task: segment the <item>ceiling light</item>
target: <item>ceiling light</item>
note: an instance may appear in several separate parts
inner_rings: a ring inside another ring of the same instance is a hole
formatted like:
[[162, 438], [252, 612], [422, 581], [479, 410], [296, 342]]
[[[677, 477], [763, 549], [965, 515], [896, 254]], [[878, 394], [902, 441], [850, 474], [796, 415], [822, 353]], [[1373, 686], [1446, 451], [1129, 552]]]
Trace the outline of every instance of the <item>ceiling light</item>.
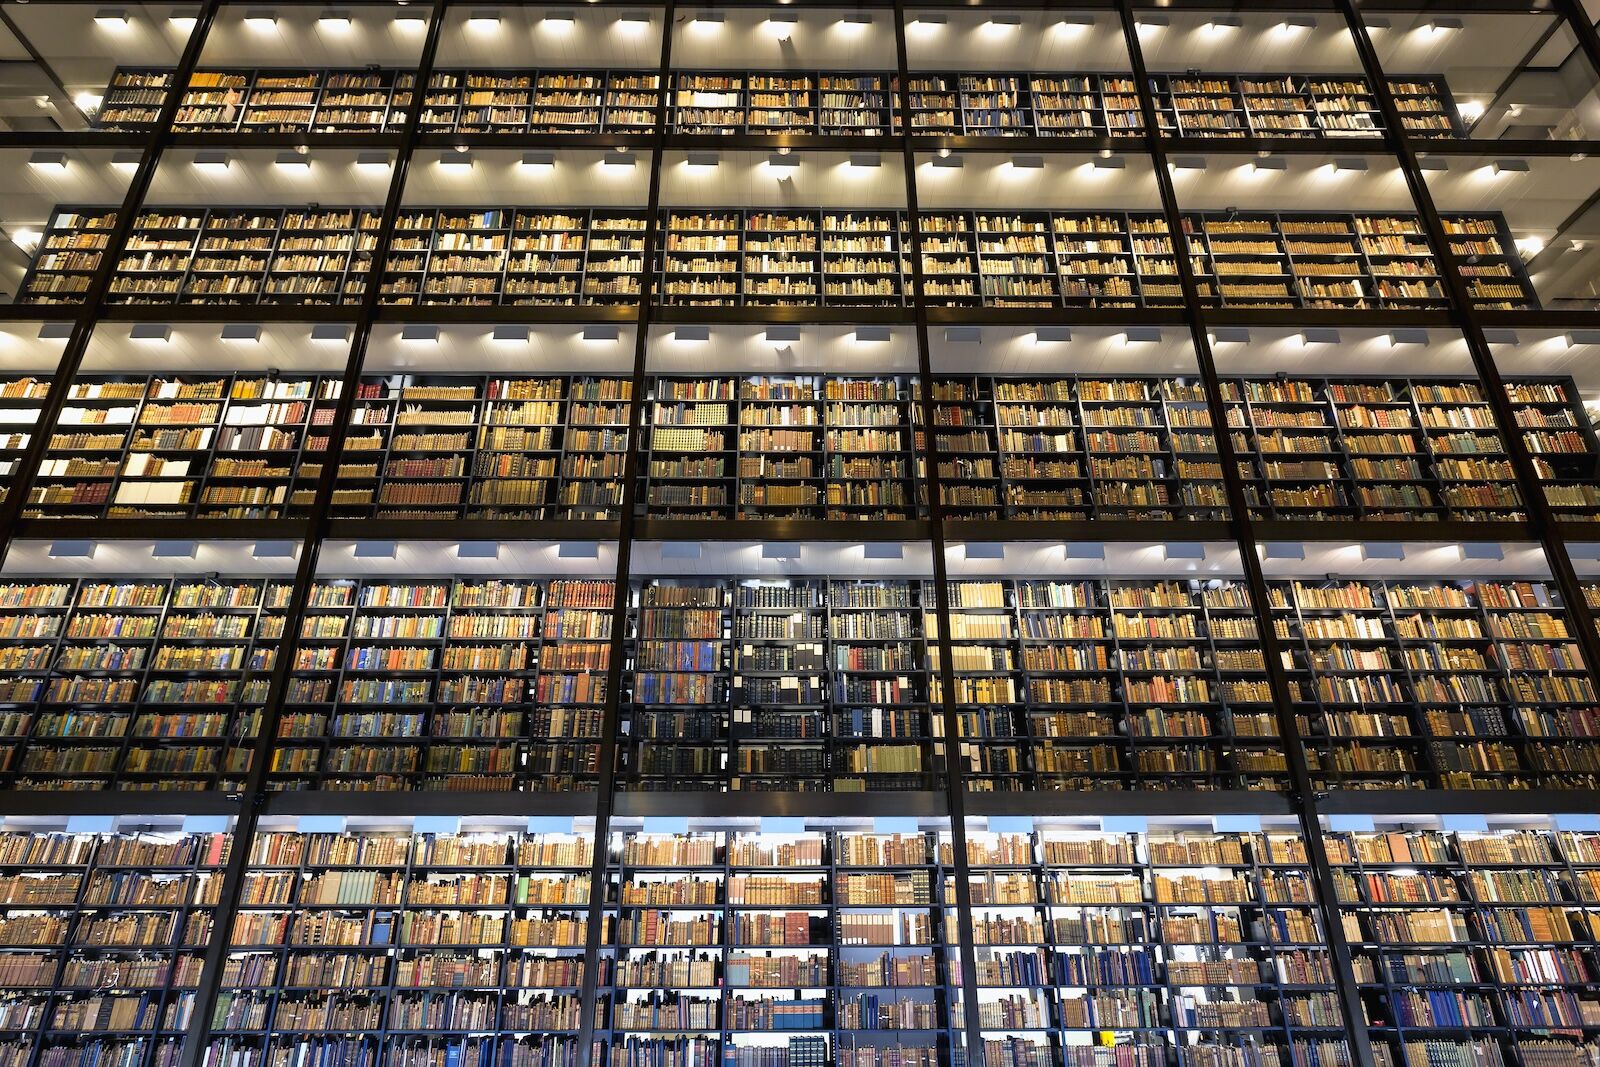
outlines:
[[622, 26], [635, 30], [648, 26], [652, 20], [648, 11], [627, 11], [620, 14], [617, 21]]
[[1428, 155], [1419, 157], [1418, 162], [1419, 169], [1426, 171], [1443, 172], [1450, 170], [1448, 161], [1444, 156]]
[[608, 167], [621, 167], [632, 168], [636, 166], [638, 160], [634, 154], [621, 147], [615, 151], [606, 153], [601, 160], [601, 165]]
[[39, 232], [28, 228], [19, 228], [11, 232], [11, 242], [23, 251], [31, 254], [38, 246], [43, 236]]
[[414, 12], [397, 13], [394, 18], [395, 27], [405, 32], [419, 32], [426, 26], [427, 22], [425, 15]]
[[501, 17], [499, 11], [487, 10], [478, 10], [471, 13], [466, 21], [467, 29], [477, 33], [490, 33], [498, 30], [501, 22]]
[[801, 328], [796, 325], [772, 325], [765, 328], [764, 340], [769, 343], [791, 343], [799, 341], [801, 336]]
[[779, 40], [790, 40], [794, 26], [798, 21], [798, 14], [793, 12], [783, 12], [770, 14], [763, 24], [763, 28], [771, 36]]
[[75, 106], [86, 115], [93, 115], [98, 111], [103, 101], [103, 96], [89, 91], [83, 91], [74, 95], [73, 100]]
[[1044, 156], [1033, 156], [1013, 156], [1008, 165], [1014, 170], [1025, 170], [1044, 169]]
[[892, 336], [891, 328], [887, 326], [858, 326], [854, 332], [854, 338], [857, 343], [869, 342], [878, 343], [890, 341]]
[[993, 15], [982, 24], [983, 31], [987, 36], [996, 37], [1007, 35], [1012, 31], [1020, 28], [1021, 18], [1017, 15]]
[[1152, 14], [1136, 16], [1136, 27], [1139, 32], [1152, 31], [1164, 28], [1170, 24], [1170, 18], [1164, 15]]
[[936, 168], [947, 169], [959, 169], [964, 167], [964, 157], [951, 154], [949, 149], [940, 149], [938, 155], [931, 161], [931, 165]]
[[136, 170], [143, 157], [141, 152], [132, 150], [124, 150], [114, 153], [110, 161], [110, 166], [124, 172], [131, 172]]
[[524, 153], [519, 164], [523, 168], [532, 170], [553, 171], [555, 164], [555, 156], [553, 152], [547, 151], [530, 151]]
[[1209, 333], [1210, 339], [1213, 344], [1248, 344], [1252, 338], [1248, 328], [1236, 326], [1218, 326], [1212, 328]]
[[437, 343], [439, 339], [439, 327], [435, 325], [413, 324], [402, 325], [400, 340], [407, 343]]
[[67, 156], [64, 152], [56, 151], [35, 151], [29, 156], [28, 164], [35, 169], [42, 170], [49, 170], [64, 174], [68, 168]]
[[1207, 169], [1207, 161], [1204, 157], [1196, 156], [1174, 156], [1169, 163], [1170, 168], [1176, 171], [1203, 171]]
[[685, 161], [685, 166], [695, 169], [707, 169], [714, 168], [720, 165], [720, 155], [716, 152], [688, 152]]
[[1318, 23], [1313, 16], [1305, 15], [1287, 16], [1277, 27], [1280, 33], [1290, 34], [1315, 27]]
[[1389, 341], [1391, 348], [1415, 345], [1426, 345], [1429, 340], [1429, 334], [1426, 328], [1396, 328], [1388, 334]]
[[1126, 159], [1118, 154], [1109, 156], [1098, 156], [1091, 160], [1090, 165], [1093, 170], [1120, 170], [1126, 168]]
[[258, 32], [267, 32], [276, 28], [277, 16], [275, 12], [268, 10], [252, 10], [246, 12], [243, 18], [244, 26]]
[[195, 153], [192, 162], [193, 168], [209, 173], [225, 173], [231, 165], [231, 158], [226, 152], [216, 151], [202, 151]]
[[766, 162], [768, 167], [786, 169], [797, 169], [800, 164], [799, 158], [785, 153], [781, 150], [769, 156]]
[[1486, 112], [1487, 104], [1480, 100], [1463, 100], [1458, 103], [1457, 107], [1460, 117], [1467, 122], [1475, 122]]
[[1600, 344], [1600, 330], [1588, 329], [1581, 329], [1568, 332], [1565, 337], [1567, 347], [1590, 346]]
[[159, 342], [168, 342], [171, 338], [172, 330], [170, 324], [145, 322], [133, 324], [130, 328], [129, 335], [130, 339], [138, 341]]
[[474, 164], [473, 155], [468, 151], [458, 149], [451, 152], [441, 154], [437, 162], [440, 167], [466, 170], [470, 170]]
[[192, 32], [196, 24], [196, 18], [191, 15], [183, 15], [175, 14], [168, 17], [168, 23], [173, 27], [185, 33]]
[[1525, 257], [1537, 255], [1545, 248], [1546, 243], [1542, 237], [1530, 234], [1514, 238], [1516, 247]]
[[1215, 16], [1210, 19], [1206, 25], [1207, 30], [1212, 34], [1219, 35], [1238, 28], [1242, 26], [1242, 19], [1237, 16]]
[[572, 29], [575, 23], [575, 16], [573, 12], [568, 10], [558, 10], [548, 12], [542, 16], [541, 26], [557, 32], [564, 32]]
[[521, 325], [501, 324], [492, 327], [490, 337], [493, 342], [508, 344], [525, 344], [529, 341], [530, 332], [528, 327]]
[[947, 17], [942, 14], [921, 14], [913, 17], [908, 24], [908, 29], [918, 36], [925, 37], [930, 36], [942, 29], [947, 22]]
[[100, 9], [94, 16], [94, 22], [98, 27], [114, 32], [122, 32], [128, 30], [132, 24], [128, 12], [121, 9]]
[[679, 326], [674, 330], [673, 338], [676, 343], [697, 344], [708, 342], [710, 338], [710, 331], [708, 326]]
[[260, 343], [262, 330], [260, 324], [250, 323], [227, 323], [222, 325], [220, 335], [220, 340], [229, 342]]
[[1250, 167], [1255, 174], [1263, 174], [1269, 172], [1285, 172], [1288, 168], [1287, 158], [1272, 156], [1261, 156], [1251, 162]]
[[1160, 327], [1128, 327], [1123, 334], [1123, 340], [1125, 345], [1153, 343], [1158, 343], [1164, 338]]
[[1493, 172], [1497, 175], [1516, 173], [1527, 173], [1531, 170], [1528, 161], [1524, 159], [1496, 159], [1492, 165]]
[[342, 34], [350, 32], [353, 27], [352, 15], [348, 12], [329, 10], [319, 15], [318, 20], [319, 29], [329, 33]]
[[1341, 335], [1337, 329], [1327, 328], [1307, 328], [1301, 332], [1301, 342], [1304, 347], [1338, 344], [1341, 340]]
[[1464, 27], [1463, 19], [1456, 17], [1439, 17], [1431, 20], [1428, 25], [1429, 31], [1436, 35], [1451, 30], [1458, 30]]
[[866, 13], [856, 12], [847, 14], [841, 18], [839, 25], [847, 31], [855, 33], [860, 32], [873, 23], [873, 16]]
[[853, 169], [868, 169], [881, 167], [881, 157], [876, 154], [858, 153], [850, 156], [846, 165]]
[[359, 152], [354, 162], [353, 166], [362, 172], [373, 173], [381, 171], [386, 173], [389, 169], [391, 164], [389, 155], [385, 152], [370, 152]]
[[1061, 326], [1041, 326], [1036, 329], [1034, 336], [1035, 343], [1058, 343], [1071, 341], [1072, 335], [1069, 327]]
[[1359, 157], [1342, 157], [1334, 159], [1329, 166], [1337, 173], [1354, 172], [1366, 172], [1369, 168], [1367, 160]]
[[691, 17], [690, 26], [699, 33], [706, 34], [713, 33], [721, 29], [726, 18], [722, 13], [712, 12], [702, 12]]
[[293, 168], [298, 170], [302, 173], [309, 173], [311, 163], [308, 156], [297, 151], [279, 153], [273, 162], [276, 167], [286, 169]]
[[587, 342], [617, 342], [620, 338], [620, 327], [608, 325], [592, 325], [584, 327], [580, 334], [581, 339]]
[[1057, 21], [1056, 28], [1075, 34], [1081, 34], [1093, 26], [1095, 21], [1093, 15], [1083, 14], [1064, 15]]

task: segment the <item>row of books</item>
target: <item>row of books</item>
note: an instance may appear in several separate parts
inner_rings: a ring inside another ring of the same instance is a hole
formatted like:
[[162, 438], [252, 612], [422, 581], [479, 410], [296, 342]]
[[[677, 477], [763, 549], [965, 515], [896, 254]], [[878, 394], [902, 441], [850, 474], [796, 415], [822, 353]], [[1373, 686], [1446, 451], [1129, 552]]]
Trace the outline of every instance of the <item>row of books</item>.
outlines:
[[[420, 123], [424, 131], [463, 133], [640, 133], [654, 130], [660, 101], [660, 75], [647, 70], [470, 68], [433, 71], [424, 94]], [[668, 91], [668, 129], [685, 134], [816, 134], [828, 136], [879, 136], [901, 130], [899, 76], [887, 71], [672, 71]], [[998, 72], [994, 73], [916, 73], [907, 86], [913, 134], [1019, 137], [1138, 136], [1145, 126], [1136, 81], [1126, 74]], [[303, 70], [233, 68], [197, 70], [182, 93], [173, 125], [177, 131], [216, 133], [377, 132], [402, 129], [415, 88], [414, 72], [379, 68]], [[1155, 74], [1150, 85], [1164, 133], [1189, 137], [1259, 136], [1361, 138], [1380, 137], [1384, 125], [1370, 84], [1361, 75], [1209, 74]], [[139, 130], [154, 124], [171, 88], [171, 72], [160, 68], [120, 68], [114, 72], [94, 121], [103, 130]], [[1406, 130], [1424, 138], [1466, 135], [1442, 75], [1391, 76]]]
[[[107, 207], [61, 207], [53, 212], [20, 290], [23, 303], [77, 303], [107, 253], [117, 256], [108, 296], [116, 304], [354, 304], [362, 298], [375, 255], [381, 256], [381, 300], [395, 305], [635, 305], [643, 292], [645, 218], [637, 208], [406, 207], [388, 249], [374, 248], [377, 214], [371, 207], [145, 208], [121, 250], [106, 248], [117, 211]], [[1417, 216], [1394, 214], [1228, 212], [1185, 214], [1187, 248], [1205, 306], [1351, 309], [1444, 307], [1440, 258], [1463, 276], [1476, 305], [1488, 309], [1537, 309], [1538, 301], [1503, 215], [1485, 213], [1444, 215], [1450, 248], [1432, 249]], [[770, 209], [668, 208], [653, 263], [652, 300], [663, 305], [899, 307], [911, 299], [908, 220], [901, 211], [829, 207]], [[938, 307], [1176, 307], [1183, 303], [1173, 245], [1159, 212], [1080, 211], [926, 212], [918, 220], [924, 304]]]

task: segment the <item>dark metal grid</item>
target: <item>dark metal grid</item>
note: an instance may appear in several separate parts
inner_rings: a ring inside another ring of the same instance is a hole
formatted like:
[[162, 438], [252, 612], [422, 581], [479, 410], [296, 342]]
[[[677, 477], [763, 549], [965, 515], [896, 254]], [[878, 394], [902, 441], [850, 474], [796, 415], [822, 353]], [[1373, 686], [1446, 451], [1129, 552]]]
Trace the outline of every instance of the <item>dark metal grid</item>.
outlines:
[[[416, 130], [424, 94], [418, 89], [411, 104], [412, 119], [398, 139], [386, 139], [397, 151], [379, 234], [360, 308], [327, 314], [327, 318], [353, 323], [355, 330], [345, 367], [344, 382], [318, 487], [312, 518], [308, 522], [272, 527], [280, 534], [295, 527], [304, 537], [283, 636], [271, 680], [263, 726], [256, 740], [250, 777], [242, 795], [175, 798], [115, 793], [69, 797], [12, 795], [3, 806], [9, 811], [69, 810], [125, 812], [173, 807], [236, 812], [239, 841], [223, 880], [216, 939], [206, 948], [205, 964], [185, 1043], [184, 1067], [195, 1067], [204, 1056], [204, 1039], [218, 991], [228, 940], [224, 933], [239, 896], [248, 848], [242, 843], [264, 813], [319, 812], [404, 809], [415, 813], [489, 810], [522, 813], [554, 811], [578, 814], [592, 810], [587, 797], [545, 797], [523, 794], [492, 798], [384, 795], [380, 797], [303, 794], [267, 795], [263, 786], [298, 632], [298, 621], [308, 601], [321, 547], [338, 529], [328, 517], [339, 453], [375, 321], [410, 318], [408, 312], [382, 312], [377, 301], [384, 256], [401, 204], [407, 170], [417, 145], [432, 142]], [[1181, 226], [1181, 212], [1165, 164], [1168, 148], [1187, 147], [1180, 142], [1148, 137], [1119, 139], [1118, 149], [1144, 148], [1152, 157], [1182, 286], [1189, 299], [1178, 317], [1188, 329], [1195, 349], [1232, 515], [1225, 527], [1238, 547], [1257, 616], [1274, 704], [1288, 757], [1293, 790], [1288, 798], [1217, 796], [1205, 809], [1279, 811], [1286, 806], [1298, 816], [1318, 876], [1321, 916], [1333, 958], [1347, 1036], [1359, 1067], [1370, 1067], [1372, 1060], [1347, 946], [1334, 912], [1336, 899], [1320, 833], [1320, 810], [1393, 808], [1397, 810], [1498, 810], [1504, 807], [1503, 796], [1441, 793], [1320, 798], [1313, 793], [1270, 618], [1265, 577], [1256, 551], [1262, 541], [1260, 525], [1250, 519], [1227, 428], [1219, 378], [1209, 344], [1207, 326], [1238, 317], [1200, 311]], [[931, 520], [924, 529], [934, 554], [935, 611], [938, 618], [946, 788], [943, 802], [950, 817], [957, 876], [957, 912], [964, 1019], [950, 1024], [964, 1028], [969, 1054], [980, 1039], [975, 992], [971, 982], [974, 971], [964, 820], [969, 800], [961, 786], [961, 740], [956, 731], [955, 692], [946, 558], [947, 520], [938, 490], [938, 450], [931, 416], [929, 323], [950, 318], [917, 298], [909, 316], [917, 336], [923, 433], [926, 441], [922, 454]], [[660, 536], [646, 524], [634, 521], [638, 448], [650, 327], [654, 316], [648, 299], [654, 276], [647, 270], [637, 313], [608, 316], [614, 320], [632, 321], [636, 328], [629, 433], [618, 534], [616, 575], [598, 789], [594, 804], [596, 845], [587, 957], [592, 964], [600, 948], [606, 853], [611, 817], [666, 809], [652, 798], [614, 794], [616, 738], [630, 593], [631, 550], [634, 540], [642, 534]], [[121, 214], [84, 302], [72, 318], [73, 329], [42, 411], [37, 434], [22, 459], [10, 496], [0, 508], [0, 533], [7, 548], [19, 531], [37, 524], [19, 524], [20, 515], [41, 460], [49, 431], [64, 404], [68, 386], [82, 363], [95, 323], [108, 316], [104, 300], [116, 259], [165, 149], [185, 141], [169, 129], [181, 95], [174, 92], [163, 107], [161, 119], [143, 142], [143, 156], [124, 199]], [[1577, 638], [1592, 669], [1600, 662], [1600, 644], [1560, 529], [1552, 520], [1529, 455], [1518, 431], [1483, 332], [1483, 323], [1494, 315], [1475, 311], [1458, 276], [1446, 270], [1451, 305], [1447, 314], [1428, 317], [1463, 329], [1480, 377], [1509, 438], [1518, 482], [1534, 516], [1528, 526], [1544, 548], [1562, 595], [1579, 627]], [[1339, 0], [1339, 11], [1349, 23], [1366, 70], [1385, 113], [1384, 147], [1398, 157], [1436, 249], [1446, 248], [1442, 227], [1417, 163], [1416, 148], [1404, 131], [1376, 56], [1351, 0]], [[1170, 810], [1172, 801], [1165, 797], [973, 797], [970, 805], [979, 812], [1110, 810]], [[669, 143], [665, 121], [658, 121], [654, 136], [633, 143], [652, 152], [644, 257], [647, 264], [654, 258], [663, 148]], [[1155, 130], [1155, 106], [1139, 47], [1132, 0], [1117, 0], [1115, 9], [1121, 21], [1148, 130]], [[857, 811], [862, 798], [827, 797], [806, 799], [803, 804], [789, 806], [783, 798], [748, 798], [749, 810], [791, 811], [794, 806], [823, 815]], [[218, 0], [206, 0], [174, 77], [176, 86], [197, 66], [200, 52], [219, 6]], [[598, 968], [587, 967], [582, 996], [582, 1031], [579, 1042], [580, 1064], [590, 1066]], [[437, 52], [444, 15], [458, 4], [453, 0], [435, 0], [426, 42], [419, 63], [419, 82], [425, 83]], [[1518, 797], [1518, 811], [1549, 811], [1563, 807], [1592, 807], [1586, 794], [1532, 793]], [[861, 7], [890, 7], [896, 19], [896, 46], [903, 104], [909, 77], [904, 34], [905, 0], [870, 0]], [[1575, 0], [1559, 0], [1559, 5], [1575, 27], [1581, 48], [1591, 62], [1600, 61], [1600, 35], [1580, 16]], [[917, 211], [914, 139], [884, 138], [880, 147], [900, 150], [905, 166], [907, 205], [913, 219]], [[664, 76], [670, 69], [671, 42], [676, 15], [676, 0], [665, 4], [660, 70]], [[1194, 147], [1236, 151], [1267, 147], [1291, 151], [1306, 146], [1231, 139], [1221, 146], [1208, 141]], [[910, 798], [878, 796], [868, 806], [882, 813], [916, 811], [922, 806]], [[921, 290], [920, 228], [912, 227], [906, 236], [917, 293]], [[1414, 533], [1436, 540], [1442, 532], [1437, 525], [1402, 530], [1385, 524], [1385, 533]], [[857, 539], [864, 534], [826, 523], [823, 529], [803, 532]], [[771, 138], [752, 138], [747, 147], [734, 138], [718, 138], [715, 144], [729, 148], [769, 146]], [[1340, 323], [1387, 324], [1393, 317], [1340, 315]], [[1039, 529], [1008, 524], [1007, 535], [1021, 539], [1042, 535]], [[1008, 321], [1016, 316], [962, 314], [960, 321]], [[713, 797], [709, 805], [698, 805], [708, 814], [724, 810], [728, 797]], [[1485, 534], [1468, 526], [1451, 534], [1466, 538]], [[662, 120], [670, 99], [664, 89], [657, 102]], [[393, 536], [415, 535], [415, 527], [393, 527]], [[1519, 151], [1551, 150], [1542, 143], [1517, 146]], [[1079, 149], [1082, 145], [1040, 144], [1038, 148]], [[1147, 536], [1165, 537], [1177, 531], [1164, 527]], [[1463, 8], [1494, 10], [1497, 5], [1461, 4]], [[917, 7], [959, 6], [934, 0]], [[1024, 2], [1007, 6], [1027, 8], [1050, 5]], [[116, 523], [126, 536], [138, 526]], [[740, 536], [739, 529], [721, 530], [721, 536]], [[1110, 321], [1090, 315], [1072, 321]], [[687, 317], [705, 321], [706, 316], [686, 311]], [[1073, 6], [1104, 8], [1111, 5], [1098, 3]], [[251, 536], [237, 526], [232, 536]], [[1085, 536], [1100, 528], [1086, 523]], [[1009, 138], [1005, 148], [1024, 147]], [[283, 314], [284, 319], [307, 317], [303, 314]], [[1305, 314], [1285, 317], [1303, 323]], [[678, 318], [670, 313], [660, 316], [665, 322]], [[772, 321], [789, 315], [761, 315]], [[675, 806], [686, 809], [698, 807], [692, 802]], [[1551, 316], [1553, 325], [1567, 317]], [[24, 317], [66, 317], [30, 314]], [[1428, 151], [1440, 146], [1429, 141]]]

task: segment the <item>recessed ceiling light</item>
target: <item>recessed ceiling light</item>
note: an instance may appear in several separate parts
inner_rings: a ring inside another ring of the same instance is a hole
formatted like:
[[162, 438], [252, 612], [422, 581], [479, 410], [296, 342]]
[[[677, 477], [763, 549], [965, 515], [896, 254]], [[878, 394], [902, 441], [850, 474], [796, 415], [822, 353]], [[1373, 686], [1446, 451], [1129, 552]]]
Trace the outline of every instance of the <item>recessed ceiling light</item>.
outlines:
[[95, 24], [101, 28], [114, 32], [122, 32], [130, 29], [131, 21], [128, 11], [121, 9], [108, 9], [98, 10], [94, 17]]
[[353, 27], [352, 15], [346, 11], [338, 11], [328, 10], [318, 16], [318, 27], [327, 32], [342, 34], [350, 31]]

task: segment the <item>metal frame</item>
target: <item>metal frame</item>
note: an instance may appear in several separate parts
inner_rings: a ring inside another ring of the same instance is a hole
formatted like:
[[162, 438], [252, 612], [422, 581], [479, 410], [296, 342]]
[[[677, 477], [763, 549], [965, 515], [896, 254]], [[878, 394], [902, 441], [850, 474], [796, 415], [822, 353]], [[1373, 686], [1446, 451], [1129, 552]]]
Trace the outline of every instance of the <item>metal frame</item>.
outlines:
[[[0, 144], [138, 146], [142, 153], [102, 260], [80, 307], [0, 309], [0, 320], [71, 320], [73, 329], [0, 515], [0, 553], [22, 536], [197, 536], [195, 522], [112, 520], [103, 532], [75, 523], [22, 518], [54, 424], [99, 322], [153, 320], [345, 321], [354, 327], [311, 519], [199, 523], [206, 536], [225, 540], [267, 537], [299, 539], [301, 548], [247, 785], [239, 794], [0, 794], [0, 814], [188, 812], [234, 814], [240, 839], [224, 872], [216, 930], [225, 931], [241, 895], [248, 851], [241, 843], [264, 815], [331, 813], [484, 814], [593, 816], [596, 842], [586, 951], [591, 964], [601, 950], [609, 831], [614, 817], [665, 814], [947, 815], [955, 854], [955, 948], [964, 1013], [947, 1026], [965, 1035], [969, 1063], [981, 1041], [965, 837], [967, 816], [1170, 812], [1291, 814], [1298, 818], [1318, 880], [1319, 906], [1355, 1067], [1372, 1067], [1373, 1059], [1320, 829], [1327, 813], [1539, 812], [1600, 809], [1600, 792], [1456, 793], [1437, 791], [1319, 794], [1314, 790], [1268, 608], [1267, 582], [1258, 550], [1266, 541], [1292, 539], [1536, 540], [1548, 559], [1592, 674], [1600, 674], [1600, 638], [1567, 547], [1568, 537], [1596, 537], [1595, 524], [1562, 524], [1545, 503], [1531, 456], [1518, 433], [1484, 330], [1489, 325], [1600, 325], [1600, 314], [1547, 312], [1511, 317], [1475, 309], [1459, 276], [1446, 269], [1447, 310], [1415, 314], [1203, 310], [1182, 235], [1181, 208], [1166, 164], [1170, 151], [1328, 153], [1336, 143], [1296, 138], [1162, 138], [1134, 18], [1139, 10], [1214, 10], [1204, 0], [1092, 0], [1071, 6], [1108, 13], [1119, 20], [1148, 133], [1117, 139], [882, 137], [870, 147], [901, 155], [907, 212], [917, 216], [916, 154], [940, 148], [1044, 152], [1113, 150], [1150, 156], [1186, 302], [1183, 310], [1118, 312], [932, 308], [912, 294], [908, 307], [886, 311], [656, 308], [651, 305], [664, 150], [689, 146], [761, 151], [787, 143], [777, 136], [685, 137], [667, 132], [668, 88], [679, 0], [663, 0], [656, 129], [648, 135], [573, 137], [459, 137], [421, 133], [417, 123], [447, 16], [467, 0], [433, 0], [408, 122], [400, 133], [377, 135], [176, 135], [170, 129], [188, 73], [196, 68], [222, 0], [204, 0], [159, 120], [147, 135], [0, 134]], [[1210, 414], [1232, 518], [1219, 523], [1023, 523], [951, 519], [941, 501], [931, 393], [923, 388], [919, 402], [929, 519], [897, 524], [667, 521], [635, 516], [651, 325], [676, 322], [893, 322], [915, 330], [919, 377], [931, 379], [930, 327], [944, 322], [1168, 325], [1188, 330]], [[386, 538], [599, 538], [617, 545], [597, 792], [590, 794], [421, 794], [267, 793], [265, 780], [304, 611], [325, 543], [358, 534]], [[945, 784], [941, 792], [910, 795], [700, 795], [617, 793], [615, 787], [633, 546], [640, 539], [926, 540], [932, 548]], [[1290, 794], [968, 794], [964, 789], [956, 701], [947, 554], [953, 540], [1158, 540], [1228, 539], [1237, 546], [1253, 601], [1280, 735], [1288, 755]], [[596, 523], [423, 523], [335, 520], [329, 516], [339, 456], [375, 324], [411, 321], [624, 322], [635, 330], [622, 500], [616, 521]], [[1460, 329], [1501, 428], [1530, 517], [1521, 523], [1276, 523], [1251, 520], [1227, 425], [1226, 408], [1208, 330], [1222, 324], [1296, 325], [1323, 323], [1354, 326], [1423, 325]], [[415, 151], [464, 141], [485, 146], [625, 146], [650, 156], [640, 301], [636, 309], [392, 308], [379, 303], [379, 283]], [[363, 298], [358, 307], [146, 308], [105, 304], [117, 257], [168, 147], [247, 140], [252, 144], [356, 144], [393, 150], [394, 162]], [[1353, 0], [1332, 0], [1331, 13], [1346, 22], [1386, 123], [1382, 137], [1351, 149], [1396, 158], [1437, 254], [1449, 246], [1416, 153], [1478, 154], [1489, 148], [1538, 156], [1600, 149], [1600, 142], [1423, 142], [1406, 135], [1374, 46]], [[228, 949], [226, 935], [207, 944], [181, 1067], [199, 1067]], [[965, 10], [966, 0], [864, 0], [855, 4], [893, 17], [901, 114], [909, 114], [906, 8]], [[1600, 37], [1576, 0], [1554, 0], [1590, 66], [1600, 71]], [[582, 986], [579, 1067], [591, 1067], [599, 969], [590, 965]], [[907, 233], [912, 285], [921, 292], [920, 229]], [[1528, 10], [1493, 0], [1460, 0], [1455, 11]], [[1012, 0], [994, 7], [1034, 9], [1065, 6], [1050, 0]], [[768, 6], [755, 0], [726, 0], [718, 7]], [[807, 148], [858, 148], [821, 139]]]

